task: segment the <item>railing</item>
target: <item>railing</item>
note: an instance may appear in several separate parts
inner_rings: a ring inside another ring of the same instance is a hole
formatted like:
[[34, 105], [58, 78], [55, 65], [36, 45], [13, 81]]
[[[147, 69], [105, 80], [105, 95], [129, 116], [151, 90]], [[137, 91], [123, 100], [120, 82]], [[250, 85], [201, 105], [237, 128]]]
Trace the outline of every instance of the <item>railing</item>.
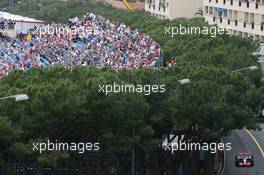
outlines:
[[250, 1], [244, 0], [206, 0], [210, 3], [214, 3], [218, 4], [219, 3], [225, 4], [229, 5], [228, 4], [232, 6], [235, 4], [237, 4], [240, 8], [241, 6], [242, 8], [243, 4], [247, 4], [246, 5], [247, 8], [251, 8], [253, 4], [253, 6], [257, 9], [259, 8], [259, 5], [264, 5], [264, 1], [260, 1], [248, 0]]

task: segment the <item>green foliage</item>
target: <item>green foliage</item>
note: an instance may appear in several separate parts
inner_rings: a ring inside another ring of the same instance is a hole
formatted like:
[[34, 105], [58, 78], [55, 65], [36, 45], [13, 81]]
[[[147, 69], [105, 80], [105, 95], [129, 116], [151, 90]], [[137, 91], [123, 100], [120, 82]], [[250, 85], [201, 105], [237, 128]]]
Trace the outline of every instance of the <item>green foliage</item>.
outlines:
[[[34, 156], [42, 166], [57, 167], [57, 160], [67, 159], [70, 153], [60, 152], [48, 152], [43, 155], [33, 151], [32, 141], [55, 140], [63, 142], [80, 142], [81, 138], [91, 139], [90, 135], [94, 135], [110, 147], [102, 147], [102, 151], [108, 150], [115, 155], [122, 155], [126, 157], [132, 145], [136, 145], [137, 149], [142, 151], [146, 154], [156, 151], [163, 135], [171, 133], [182, 133], [191, 138], [194, 134], [207, 141], [212, 141], [227, 134], [232, 128], [255, 127], [258, 120], [258, 113], [262, 107], [263, 99], [261, 84], [258, 80], [262, 77], [260, 72], [232, 72], [227, 68], [215, 67], [211, 65], [203, 66], [199, 64], [187, 62], [179, 62], [176, 67], [159, 69], [140, 69], [133, 71], [124, 70], [117, 72], [107, 68], [99, 70], [91, 67], [77, 67], [70, 70], [62, 67], [57, 67], [46, 69], [33, 69], [27, 72], [15, 71], [0, 81], [1, 96], [19, 93], [27, 93], [31, 100], [22, 102], [13, 102], [12, 100], [0, 101], [0, 116], [6, 116], [0, 118], [0, 141], [6, 145], [5, 149], [19, 157]], [[141, 93], [112, 93], [108, 95], [99, 92], [99, 85], [114, 84], [157, 85], [164, 84], [166, 88], [165, 93], [154, 93], [145, 96]], [[179, 85], [178, 79], [191, 78], [191, 84]], [[189, 130], [193, 123], [199, 124], [197, 133]]]
[[50, 154], [46, 155], [43, 154], [38, 157], [37, 162], [50, 167], [57, 167], [58, 160], [65, 159], [69, 158], [69, 154], [66, 153], [52, 152]]
[[[172, 68], [156, 70], [150, 69], [139, 69], [133, 72], [123, 70], [118, 73], [110, 69], [98, 70], [94, 68], [77, 67], [72, 70], [68, 70], [62, 67], [57, 67], [45, 70], [33, 69], [26, 73], [17, 71], [14, 72], [0, 81], [1, 96], [5, 96], [11, 93], [27, 93], [31, 98], [29, 102], [16, 103], [9, 101], [0, 102], [1, 109], [0, 116], [8, 114], [8, 118], [1, 118], [2, 133], [9, 133], [7, 138], [1, 138], [6, 140], [15, 138], [17, 128], [21, 128], [23, 132], [21, 139], [27, 140], [41, 138], [45, 138], [66, 140], [72, 136], [81, 136], [88, 132], [95, 133], [111, 141], [115, 148], [129, 149], [131, 143], [137, 144], [149, 141], [145, 138], [159, 139], [165, 133], [186, 131], [192, 122], [199, 123], [202, 138], [209, 139], [215, 139], [225, 134], [231, 129], [246, 126], [254, 126], [257, 121], [257, 113], [261, 107], [261, 93], [259, 85], [255, 85], [254, 81], [250, 79], [253, 74], [259, 78], [261, 74], [257, 72], [251, 72], [247, 75], [240, 73], [233, 73], [227, 68], [217, 68], [213, 66], [202, 66], [193, 63], [183, 62]], [[108, 95], [98, 92], [99, 85], [114, 84], [120, 84], [165, 84], [166, 92], [145, 96], [140, 93], [112, 93]], [[192, 80], [191, 84], [179, 85], [178, 80], [188, 77]], [[208, 130], [214, 132], [216, 137], [212, 138], [207, 137]], [[137, 130], [136, 135], [132, 136], [132, 128]], [[125, 141], [130, 137], [131, 142]]]
[[12, 123], [8, 117], [1, 117], [0, 120], [0, 141], [4, 143], [6, 142], [7, 143], [13, 139], [15, 139], [21, 135], [21, 130], [18, 128], [12, 126]]
[[[56, 166], [57, 160], [68, 157], [63, 153], [50, 153], [44, 156], [33, 153], [28, 146], [35, 140], [48, 138], [52, 140], [70, 141], [74, 138], [78, 139], [88, 135], [96, 135], [104, 141], [110, 144], [112, 154], [125, 156], [130, 151], [133, 144], [139, 149], [148, 152], [155, 151], [163, 134], [182, 133], [190, 137], [194, 134], [198, 134], [203, 139], [209, 141], [214, 140], [227, 134], [232, 128], [255, 127], [258, 120], [258, 116], [263, 104], [263, 88], [260, 79], [262, 75], [262, 71], [251, 72], [247, 70], [243, 72], [232, 72], [232, 70], [250, 66], [256, 63], [257, 59], [252, 54], [258, 45], [250, 40], [224, 35], [213, 38], [205, 35], [179, 35], [172, 37], [165, 34], [165, 27], [188, 26], [208, 26], [202, 18], [167, 20], [159, 20], [142, 11], [131, 13], [108, 6], [81, 0], [76, 0], [65, 2], [61, 2], [53, 0], [20, 0], [20, 3], [16, 3], [13, 12], [49, 21], [66, 22], [69, 17], [78, 16], [80, 17], [88, 11], [104, 16], [113, 21], [122, 22], [147, 34], [159, 42], [164, 52], [164, 60], [177, 59], [176, 67], [156, 70], [152, 69], [139, 69], [133, 72], [126, 70], [118, 72], [107, 68], [100, 70], [88, 67], [76, 67], [71, 70], [60, 67], [56, 67], [49, 69], [33, 69], [27, 72], [15, 71], [0, 81], [0, 95], [5, 96], [14, 94], [25, 93], [31, 97], [29, 101], [17, 103], [10, 101], [0, 101], [0, 120], [0, 140], [9, 143], [7, 150], [26, 155], [33, 154], [41, 164]], [[127, 94], [119, 93], [106, 95], [98, 93], [99, 85], [114, 83], [121, 84], [166, 84], [166, 92], [147, 96], [140, 94]], [[192, 83], [185, 85], [179, 85], [178, 79], [190, 78]], [[195, 123], [199, 125], [197, 133], [189, 132], [190, 126]]]

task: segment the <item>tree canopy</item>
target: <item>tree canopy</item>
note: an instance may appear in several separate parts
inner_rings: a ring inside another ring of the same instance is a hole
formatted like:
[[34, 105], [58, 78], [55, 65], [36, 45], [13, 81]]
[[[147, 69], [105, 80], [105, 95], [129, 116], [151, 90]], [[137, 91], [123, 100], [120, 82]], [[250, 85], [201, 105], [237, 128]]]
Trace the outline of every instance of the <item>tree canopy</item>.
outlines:
[[[11, 100], [0, 101], [0, 133], [1, 153], [6, 156], [13, 154], [26, 170], [25, 160], [30, 156], [35, 158], [38, 163], [38, 168], [44, 166], [56, 167], [57, 160], [67, 158], [70, 153], [54, 152], [42, 155], [32, 151], [32, 142], [49, 139], [69, 142], [82, 139], [91, 139], [95, 137], [104, 143], [102, 150], [117, 157], [125, 169], [131, 157], [129, 153], [132, 145], [136, 146], [138, 153], [137, 157], [143, 158], [147, 155], [151, 155], [152, 174], [157, 174], [156, 168], [163, 168], [161, 162], [171, 160], [167, 157], [162, 159], [157, 159], [157, 149], [163, 135], [171, 133], [180, 133], [190, 137], [194, 134], [207, 141], [211, 141], [228, 134], [231, 129], [241, 128], [245, 126], [251, 128], [256, 127], [259, 113], [263, 106], [263, 85], [260, 80], [262, 75], [261, 70], [253, 71], [232, 72], [233, 70], [257, 64], [257, 58], [251, 54], [256, 48], [258, 44], [251, 40], [239, 38], [235, 36], [219, 35], [214, 38], [204, 35], [177, 35], [173, 37], [165, 34], [165, 27], [175, 27], [181, 24], [195, 26], [209, 26], [202, 18], [167, 20], [160, 20], [143, 11], [132, 13], [101, 4], [80, 0], [61, 2], [53, 0], [21, 0], [15, 4], [12, 12], [49, 21], [66, 22], [69, 17], [81, 16], [88, 11], [104, 16], [114, 21], [122, 22], [149, 35], [160, 43], [164, 53], [164, 61], [176, 59], [177, 64], [171, 68], [151, 69], [140, 69], [133, 71], [124, 70], [117, 72], [108, 68], [98, 69], [87, 67], [76, 67], [72, 69], [67, 69], [63, 67], [56, 67], [48, 69], [33, 69], [27, 72], [16, 71], [0, 80], [0, 96], [5, 96], [23, 93], [30, 95], [30, 100], [18, 103]], [[112, 93], [108, 95], [98, 92], [99, 85], [115, 83], [123, 84], [164, 84], [166, 88], [165, 93], [153, 93], [147, 96], [142, 93]], [[11, 166], [4, 156], [0, 156], [0, 166], [12, 174]], [[191, 83], [184, 85], [179, 85], [178, 79], [190, 78]], [[194, 123], [198, 124], [197, 133], [190, 132], [190, 128]], [[126, 168], [122, 174], [130, 173]], [[177, 158], [182, 158], [181, 153]]]
[[[63, 158], [67, 158], [68, 153], [54, 152], [44, 155], [32, 151], [32, 142], [46, 139], [63, 141], [68, 142], [75, 141], [88, 136], [88, 141], [94, 135], [104, 143], [112, 146], [103, 147], [102, 151], [109, 151], [121, 159], [130, 151], [131, 145], [135, 145], [146, 154], [157, 150], [163, 135], [173, 133], [184, 133], [187, 137], [193, 135], [188, 131], [193, 122], [198, 124], [197, 136], [206, 141], [212, 141], [227, 134], [232, 128], [255, 127], [258, 120], [258, 113], [262, 106], [262, 88], [250, 78], [255, 76], [260, 78], [260, 72], [232, 72], [225, 68], [216, 68], [212, 66], [202, 66], [193, 63], [185, 62], [171, 68], [155, 69], [139, 69], [133, 72], [126, 70], [117, 72], [107, 68], [100, 70], [95, 68], [79, 67], [68, 69], [61, 67], [56, 67], [48, 69], [33, 69], [27, 72], [15, 71], [0, 81], [1, 97], [13, 94], [25, 93], [30, 96], [30, 100], [18, 103], [11, 100], [1, 101], [0, 105], [1, 127], [0, 138], [7, 152], [16, 153], [17, 159], [22, 160], [29, 156], [36, 156], [41, 166], [56, 166], [56, 161]], [[155, 85], [164, 84], [166, 89], [165, 93], [152, 93], [148, 96], [141, 93], [111, 93], [107, 95], [99, 92], [99, 85], [112, 84], [116, 84]], [[177, 81], [184, 78], [192, 79], [190, 84], [182, 85]]]

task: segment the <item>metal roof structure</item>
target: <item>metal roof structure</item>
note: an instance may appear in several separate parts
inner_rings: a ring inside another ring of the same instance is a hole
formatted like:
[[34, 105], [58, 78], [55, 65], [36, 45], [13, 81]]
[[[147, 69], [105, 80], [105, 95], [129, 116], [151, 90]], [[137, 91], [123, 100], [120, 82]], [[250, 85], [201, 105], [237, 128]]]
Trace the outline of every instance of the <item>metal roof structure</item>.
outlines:
[[10, 19], [17, 22], [21, 22], [36, 23], [45, 23], [45, 22], [41, 20], [37, 20], [32, 18], [22, 16], [13, 14], [6, 12], [0, 11], [0, 18], [9, 19]]

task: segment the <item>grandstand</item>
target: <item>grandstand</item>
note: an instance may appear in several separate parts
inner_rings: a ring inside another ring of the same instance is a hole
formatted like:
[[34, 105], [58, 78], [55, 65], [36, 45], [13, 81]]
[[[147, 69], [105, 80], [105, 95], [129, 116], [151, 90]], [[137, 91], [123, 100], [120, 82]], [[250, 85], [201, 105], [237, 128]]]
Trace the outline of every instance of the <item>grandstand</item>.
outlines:
[[[69, 19], [69, 25], [53, 23], [47, 26], [35, 29], [29, 33], [27, 32], [20, 32], [13, 42], [2, 42], [0, 45], [0, 77], [3, 77], [13, 70], [18, 69], [25, 71], [31, 68], [40, 68], [49, 67], [60, 64], [69, 67], [77, 65], [88, 66], [94, 66], [98, 68], [109, 67], [116, 70], [125, 69], [133, 70], [140, 67], [151, 68], [159, 66], [163, 64], [162, 57], [162, 51], [159, 44], [147, 35], [134, 30], [122, 23], [113, 23], [104, 17], [98, 16], [92, 13], [87, 13], [82, 20], [77, 17]], [[67, 31], [71, 30], [74, 28], [91, 28], [92, 30], [86, 33], [82, 33], [78, 30], [68, 33]], [[52, 28], [55, 30], [50, 30]]]

